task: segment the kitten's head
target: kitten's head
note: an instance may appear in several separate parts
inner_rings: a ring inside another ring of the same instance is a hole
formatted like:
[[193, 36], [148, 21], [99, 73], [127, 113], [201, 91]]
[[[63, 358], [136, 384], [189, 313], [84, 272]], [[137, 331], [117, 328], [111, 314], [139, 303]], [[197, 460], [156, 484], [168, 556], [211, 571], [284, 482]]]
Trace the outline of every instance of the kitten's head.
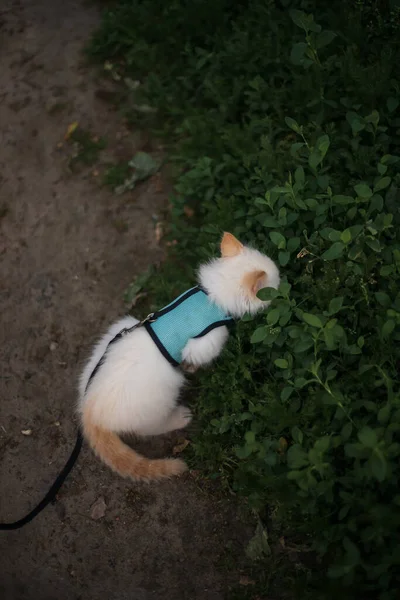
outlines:
[[199, 273], [199, 283], [208, 293], [211, 300], [220, 306], [228, 313], [234, 317], [240, 318], [247, 313], [254, 314], [268, 307], [271, 302], [258, 300], [257, 294], [260, 289], [267, 287], [278, 288], [280, 280], [278, 268], [269, 257], [252, 248], [245, 246], [230, 233], [224, 233], [221, 243], [221, 257], [200, 266]]

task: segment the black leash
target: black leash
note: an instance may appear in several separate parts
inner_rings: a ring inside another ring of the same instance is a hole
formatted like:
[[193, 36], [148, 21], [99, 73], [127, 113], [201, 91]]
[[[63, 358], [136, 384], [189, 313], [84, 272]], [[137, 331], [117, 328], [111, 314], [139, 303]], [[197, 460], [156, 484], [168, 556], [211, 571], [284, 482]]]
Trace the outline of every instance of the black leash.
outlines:
[[[75, 464], [79, 456], [83, 443], [82, 431], [78, 428], [76, 442], [72, 452], [67, 462], [48, 492], [45, 496], [34, 509], [21, 519], [12, 523], [0, 523], [0, 531], [19, 529], [34, 519], [47, 505], [56, 501], [56, 496]], [[90, 383], [102, 364], [109, 348], [112, 344], [145, 323], [153, 318], [153, 312], [142, 321], [129, 328], [125, 328], [114, 337], [109, 343], [103, 355], [97, 364], [90, 376], [86, 387], [86, 391]]]
[[54, 503], [58, 492], [72, 469], [78, 457], [82, 447], [83, 441], [82, 432], [78, 430], [76, 442], [73, 450], [67, 462], [48, 492], [38, 505], [22, 519], [12, 523], [0, 523], [0, 530], [10, 530], [19, 529], [31, 521], [50, 503]]

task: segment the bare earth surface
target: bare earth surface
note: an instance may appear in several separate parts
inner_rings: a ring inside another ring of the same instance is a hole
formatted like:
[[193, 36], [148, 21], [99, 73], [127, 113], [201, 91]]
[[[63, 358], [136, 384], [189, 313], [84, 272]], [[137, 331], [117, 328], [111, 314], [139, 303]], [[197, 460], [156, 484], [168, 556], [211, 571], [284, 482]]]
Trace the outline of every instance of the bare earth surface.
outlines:
[[[67, 459], [75, 441], [75, 384], [81, 363], [98, 333], [124, 310], [122, 293], [133, 277], [163, 257], [154, 233], [154, 218], [165, 209], [168, 191], [155, 176], [128, 196], [118, 196], [98, 185], [90, 167], [77, 175], [69, 173], [63, 138], [68, 125], [75, 120], [108, 140], [108, 154], [114, 156], [144, 148], [140, 135], [126, 135], [119, 115], [102, 100], [94, 73], [83, 65], [81, 50], [100, 18], [95, 7], [73, 0], [2, 0], [0, 8], [0, 433], [0, 522], [19, 519], [40, 500]], [[34, 522], [15, 532], [0, 532], [0, 597], [4, 600], [98, 600], [138, 600], [223, 599], [231, 582], [237, 582], [240, 574], [219, 569], [227, 547], [240, 556], [251, 532], [241, 524], [235, 504], [210, 496], [192, 476], [159, 485], [141, 486], [114, 476], [85, 447], [78, 463], [60, 493], [56, 505], [48, 507]], [[101, 497], [106, 505], [104, 517], [94, 520], [91, 516], [92, 505]], [[165, 451], [164, 444], [153, 440], [147, 451]], [[31, 435], [23, 435], [21, 430], [31, 430]]]

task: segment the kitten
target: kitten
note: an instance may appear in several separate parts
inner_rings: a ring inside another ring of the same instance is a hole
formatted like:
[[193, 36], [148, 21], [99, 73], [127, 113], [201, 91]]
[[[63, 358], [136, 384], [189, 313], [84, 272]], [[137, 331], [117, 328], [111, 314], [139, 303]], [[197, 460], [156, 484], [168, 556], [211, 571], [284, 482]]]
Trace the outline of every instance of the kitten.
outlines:
[[[192, 417], [189, 408], [176, 404], [186, 377], [178, 365], [182, 363], [190, 370], [206, 365], [219, 355], [228, 337], [228, 325], [231, 318], [240, 318], [247, 313], [255, 314], [270, 305], [258, 299], [256, 294], [263, 287], [277, 288], [279, 284], [279, 271], [272, 260], [254, 249], [245, 246], [229, 233], [224, 233], [221, 244], [221, 257], [200, 266], [198, 276], [199, 286], [188, 291], [154, 316], [164, 316], [126, 333], [109, 346], [110, 341], [122, 330], [131, 328], [139, 322], [129, 315], [115, 323], [96, 346], [81, 376], [79, 389], [80, 395], [79, 410], [83, 433], [94, 451], [109, 467], [122, 476], [138, 480], [154, 480], [178, 475], [186, 470], [186, 464], [181, 459], [166, 459], [150, 460], [138, 454], [120, 439], [119, 434], [157, 435], [187, 427]], [[191, 337], [184, 339], [188, 332]]]

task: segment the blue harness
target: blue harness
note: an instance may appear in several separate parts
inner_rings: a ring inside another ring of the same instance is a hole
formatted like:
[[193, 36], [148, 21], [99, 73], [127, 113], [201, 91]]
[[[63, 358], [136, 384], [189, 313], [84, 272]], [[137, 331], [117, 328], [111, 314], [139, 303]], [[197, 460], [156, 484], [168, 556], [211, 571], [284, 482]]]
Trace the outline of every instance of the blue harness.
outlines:
[[182, 351], [190, 339], [202, 337], [215, 328], [228, 325], [233, 323], [233, 319], [229, 316], [217, 305], [210, 300], [206, 292], [201, 288], [197, 286], [188, 290], [167, 306], [151, 315], [148, 321], [144, 322], [144, 326], [164, 357], [174, 366], [178, 366], [182, 361]]

